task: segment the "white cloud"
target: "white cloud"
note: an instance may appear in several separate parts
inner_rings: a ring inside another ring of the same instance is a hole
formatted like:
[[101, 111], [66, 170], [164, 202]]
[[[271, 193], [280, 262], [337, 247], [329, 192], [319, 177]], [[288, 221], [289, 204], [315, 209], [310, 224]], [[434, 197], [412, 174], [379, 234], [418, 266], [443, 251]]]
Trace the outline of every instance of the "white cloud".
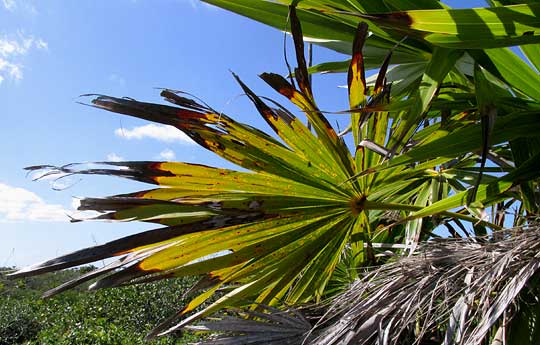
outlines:
[[171, 161], [175, 159], [176, 157], [175, 152], [170, 149], [166, 149], [161, 152], [160, 153], [157, 158], [160, 159], [162, 159], [166, 161]]
[[60, 222], [65, 222], [69, 220], [68, 214], [71, 212], [67, 210], [61, 205], [57, 204], [48, 204], [34, 193], [25, 189], [11, 186], [6, 184], [0, 183], [0, 222], [31, 221]]
[[0, 39], [0, 54], [5, 57], [13, 55], [25, 55], [29, 49], [28, 40], [23, 39], [19, 40], [11, 40], [5, 37]]
[[33, 48], [45, 50], [49, 49], [48, 48], [48, 43], [41, 38], [36, 38], [31, 35], [27, 35], [22, 31], [18, 31], [16, 37], [5, 35], [0, 38], [0, 54], [5, 57], [14, 56], [21, 56], [25, 55]]
[[126, 160], [122, 157], [113, 152], [107, 155], [107, 161], [117, 162], [124, 161]]
[[34, 16], [38, 14], [37, 8], [32, 4], [32, 1], [24, 0], [2, 0], [2, 4], [4, 8], [8, 11], [13, 12], [20, 10], [24, 12]]
[[2, 0], [4, 7], [9, 11], [14, 11], [16, 7], [16, 3], [15, 0]]
[[172, 126], [166, 125], [161, 125], [149, 124], [139, 127], [135, 127], [131, 130], [127, 129], [119, 128], [115, 130], [115, 135], [129, 140], [134, 139], [139, 139], [148, 138], [155, 139], [160, 141], [169, 142], [178, 142], [186, 144], [193, 144], [193, 141], [184, 133], [178, 129]]
[[2, 58], [0, 58], [0, 83], [6, 78], [4, 77], [8, 77], [13, 80], [21, 80], [23, 76], [22, 71], [22, 66], [10, 62]]
[[108, 79], [112, 82], [115, 83], [119, 84], [121, 86], [125, 86], [126, 82], [126, 80], [122, 77], [114, 73], [110, 75]]
[[24, 67], [20, 61], [33, 49], [42, 50], [48, 50], [48, 43], [39, 37], [37, 39], [30, 35], [25, 35], [23, 32], [19, 31], [15, 37], [16, 38], [6, 36], [0, 37], [0, 84], [3, 80], [8, 79], [18, 81], [23, 78], [23, 69]]

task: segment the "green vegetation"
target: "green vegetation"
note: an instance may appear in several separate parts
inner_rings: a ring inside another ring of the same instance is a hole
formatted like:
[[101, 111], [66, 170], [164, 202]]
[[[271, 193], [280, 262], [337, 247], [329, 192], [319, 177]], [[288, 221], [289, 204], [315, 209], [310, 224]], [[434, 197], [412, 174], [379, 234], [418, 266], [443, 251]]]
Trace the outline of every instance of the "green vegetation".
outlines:
[[[194, 281], [187, 279], [177, 279], [136, 286], [128, 286], [118, 289], [101, 290], [94, 293], [81, 293], [85, 285], [49, 299], [39, 298], [43, 292], [57, 286], [66, 281], [77, 277], [93, 268], [87, 267], [80, 269], [74, 269], [13, 281], [7, 280], [3, 273], [0, 277], [0, 345], [21, 344], [74, 344], [146, 344], [167, 345], [192, 343], [200, 339], [192, 334], [176, 333], [147, 343], [143, 340], [147, 332], [153, 328], [155, 324], [178, 310], [185, 302], [181, 296]], [[8, 268], [0, 268], [5, 273]]]
[[[289, 25], [296, 54], [296, 67], [288, 77], [268, 72], [260, 75], [266, 83], [303, 113], [301, 117], [276, 102], [259, 96], [234, 75], [243, 91], [275, 133], [269, 136], [177, 91], [163, 90], [161, 94], [170, 105], [148, 103], [126, 98], [97, 95], [90, 101], [93, 107], [177, 127], [201, 146], [246, 169], [238, 171], [178, 162], [110, 162], [89, 168], [75, 164], [58, 167], [41, 165], [28, 168], [50, 174], [90, 174], [118, 176], [158, 185], [156, 189], [81, 201], [80, 209], [101, 212], [97, 219], [158, 223], [158, 228], [83, 250], [17, 271], [12, 277], [26, 277], [108, 258], [118, 259], [92, 275], [99, 278], [92, 289], [190, 276], [201, 276], [194, 296], [179, 313], [154, 328], [150, 336], [164, 335], [202, 321], [216, 312], [231, 309], [239, 316], [201, 324], [198, 328], [236, 333], [260, 343], [307, 342], [311, 344], [407, 343], [481, 344], [502, 341], [505, 334], [521, 334], [514, 344], [537, 343], [540, 325], [533, 295], [538, 289], [540, 230], [537, 224], [540, 206], [540, 79], [537, 68], [540, 64], [540, 4], [523, 1], [488, 1], [489, 9], [452, 10], [437, 0], [403, 1], [307, 0], [303, 1], [207, 0], [212, 3], [281, 29]], [[347, 72], [349, 108], [334, 112], [318, 108], [309, 72]], [[352, 59], [309, 67], [304, 56], [304, 36], [325, 47], [350, 54]], [[331, 125], [330, 116], [350, 116], [350, 132], [338, 133]], [[530, 65], [507, 47], [519, 44]], [[366, 69], [380, 69], [376, 77], [365, 78]], [[441, 240], [441, 229], [447, 230], [447, 239]], [[226, 291], [220, 298], [212, 299], [218, 291]], [[526, 328], [511, 322], [513, 316]], [[68, 287], [50, 291], [54, 295]]]

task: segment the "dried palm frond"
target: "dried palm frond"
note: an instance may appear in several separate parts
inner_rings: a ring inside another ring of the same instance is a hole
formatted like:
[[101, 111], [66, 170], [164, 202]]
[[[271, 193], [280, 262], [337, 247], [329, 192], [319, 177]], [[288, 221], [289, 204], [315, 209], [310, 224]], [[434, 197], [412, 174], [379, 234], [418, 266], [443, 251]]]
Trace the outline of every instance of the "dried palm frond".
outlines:
[[268, 306], [259, 305], [257, 311], [251, 310], [230, 310], [228, 315], [221, 318], [202, 322], [195, 326], [188, 326], [185, 328], [193, 331], [214, 332], [220, 332], [222, 333], [201, 343], [205, 345], [223, 345], [246, 344], [266, 344], [301, 345], [305, 334], [311, 329], [311, 324], [305, 319], [301, 313], [293, 309], [286, 310], [282, 310]]
[[462, 239], [437, 239], [420, 244], [413, 255], [368, 271], [345, 292], [328, 302], [324, 308], [324, 314], [311, 331], [306, 344], [378, 344], [411, 343], [420, 344], [432, 341], [445, 344], [481, 344], [493, 326], [498, 326], [504, 312], [511, 312], [517, 296], [540, 267], [540, 225], [501, 230], [490, 237]]

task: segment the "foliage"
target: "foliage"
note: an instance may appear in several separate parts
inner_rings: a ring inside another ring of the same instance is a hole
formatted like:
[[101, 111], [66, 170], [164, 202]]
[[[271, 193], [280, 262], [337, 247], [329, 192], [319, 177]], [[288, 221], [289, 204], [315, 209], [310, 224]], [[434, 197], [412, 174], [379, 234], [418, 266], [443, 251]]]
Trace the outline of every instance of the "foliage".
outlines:
[[[144, 337], [158, 320], [167, 316], [183, 303], [182, 292], [186, 290], [191, 282], [186, 279], [173, 280], [138, 286], [132, 286], [111, 290], [104, 290], [89, 294], [82, 294], [78, 291], [69, 291], [62, 295], [49, 299], [39, 299], [42, 293], [69, 279], [77, 278], [89, 268], [83, 268], [46, 274], [42, 276], [26, 278], [15, 281], [7, 281], [3, 274], [0, 280], [0, 344], [144, 344]], [[161, 344], [185, 344], [196, 341], [201, 338], [188, 334], [177, 334], [150, 343]]]
[[[279, 139], [250, 127], [178, 91], [162, 90], [162, 96], [174, 106], [141, 102], [131, 99], [91, 94], [93, 107], [175, 126], [200, 145], [247, 170], [237, 171], [184, 163], [154, 162], [102, 162], [91, 168], [77, 165], [29, 167], [50, 174], [91, 174], [121, 176], [161, 186], [155, 189], [105, 198], [84, 198], [79, 209], [101, 212], [97, 219], [159, 223], [161, 227], [19, 270], [13, 277], [24, 277], [112, 257], [120, 257], [103, 268], [90, 272], [48, 292], [49, 296], [101, 276], [90, 288], [96, 289], [184, 276], [201, 276], [193, 290], [200, 293], [183, 308], [158, 326], [150, 335], [167, 334], [227, 307], [260, 308], [261, 304], [272, 306], [322, 302], [362, 280], [363, 266], [393, 264], [387, 254], [415, 256], [420, 243], [434, 237], [443, 226], [453, 238], [484, 235], [509, 225], [505, 214], [513, 204], [519, 207], [514, 213], [513, 225], [527, 224], [539, 208], [540, 142], [540, 79], [537, 71], [507, 47], [518, 44], [533, 66], [540, 66], [538, 3], [510, 5], [505, 1], [490, 1], [490, 8], [454, 10], [436, 0], [398, 1], [307, 0], [288, 2], [257, 0], [207, 0], [215, 4], [283, 30], [288, 22], [295, 46], [297, 67], [288, 78], [272, 73], [261, 73], [261, 79], [304, 112], [308, 125], [277, 102], [258, 96], [235, 75], [239, 85]], [[346, 70], [350, 108], [332, 113], [318, 108], [311, 86], [309, 72]], [[351, 59], [308, 68], [304, 55], [304, 36], [322, 46], [351, 54]], [[326, 116], [350, 116], [352, 136], [336, 133]], [[203, 308], [195, 310], [221, 289], [225, 294]], [[521, 278], [519, 291], [537, 270], [537, 266]], [[379, 67], [379, 75], [366, 79], [365, 71]], [[479, 323], [495, 324], [481, 317]], [[494, 294], [504, 293], [495, 286]]]

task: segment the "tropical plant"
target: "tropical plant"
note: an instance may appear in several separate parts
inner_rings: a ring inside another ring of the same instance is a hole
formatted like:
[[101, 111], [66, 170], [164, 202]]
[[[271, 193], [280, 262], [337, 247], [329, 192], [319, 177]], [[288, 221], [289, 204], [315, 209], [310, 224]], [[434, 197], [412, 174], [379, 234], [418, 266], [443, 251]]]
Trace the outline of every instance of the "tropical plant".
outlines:
[[[94, 174], [118, 176], [160, 185], [160, 188], [124, 195], [82, 200], [80, 209], [101, 212], [97, 219], [155, 222], [163, 226], [19, 270], [11, 276], [22, 277], [57, 270], [116, 256], [118, 260], [48, 292], [47, 297], [102, 275], [90, 288], [97, 289], [191, 275], [202, 276], [192, 291], [203, 291], [179, 312], [161, 324], [151, 335], [168, 333], [228, 307], [250, 308], [242, 314], [257, 318], [274, 307], [318, 302], [352, 292], [346, 288], [370, 281], [363, 267], [384, 264], [390, 278], [400, 264], [393, 262], [396, 256], [410, 255], [412, 261], [427, 250], [421, 242], [440, 235], [443, 226], [453, 238], [489, 234], [508, 225], [505, 214], [513, 204], [517, 206], [512, 225], [526, 225], [538, 211], [539, 139], [540, 79], [537, 72], [506, 46], [518, 45], [534, 67], [540, 67], [540, 20], [537, 3], [512, 5], [505, 1], [490, 1], [490, 8], [453, 10], [439, 1], [345, 1], [305, 0], [292, 3], [259, 0], [207, 1], [281, 29], [290, 23], [298, 65], [288, 80], [278, 74], [262, 73], [261, 78], [305, 113], [309, 126], [277, 102], [258, 96], [235, 75], [238, 83], [279, 139], [245, 125], [179, 91], [163, 90], [161, 95], [174, 106], [146, 103], [127, 98], [93, 95], [93, 107], [175, 126], [199, 144], [249, 171], [236, 171], [184, 163], [154, 162], [101, 162], [100, 168], [73, 165], [29, 167], [50, 174]], [[348, 71], [349, 108], [326, 116], [350, 116], [352, 137], [335, 131], [322, 110], [317, 107], [308, 73]], [[308, 68], [304, 55], [304, 39], [337, 51], [352, 53], [350, 61], [326, 63]], [[501, 325], [500, 314], [485, 321], [488, 330]], [[403, 322], [423, 330], [421, 315]], [[515, 296], [538, 269], [534, 265], [531, 274], [523, 275]], [[296, 330], [306, 328], [304, 319], [286, 323]], [[380, 68], [379, 75], [365, 79], [365, 69]], [[196, 308], [216, 294], [218, 299], [196, 312]], [[429, 333], [417, 331], [418, 343], [425, 340]], [[350, 342], [365, 333], [352, 331]], [[276, 315], [266, 317], [270, 322], [280, 322]], [[399, 340], [400, 331], [385, 338]], [[464, 338], [449, 338], [449, 342], [465, 342]], [[360, 304], [364, 295], [354, 294]]]

